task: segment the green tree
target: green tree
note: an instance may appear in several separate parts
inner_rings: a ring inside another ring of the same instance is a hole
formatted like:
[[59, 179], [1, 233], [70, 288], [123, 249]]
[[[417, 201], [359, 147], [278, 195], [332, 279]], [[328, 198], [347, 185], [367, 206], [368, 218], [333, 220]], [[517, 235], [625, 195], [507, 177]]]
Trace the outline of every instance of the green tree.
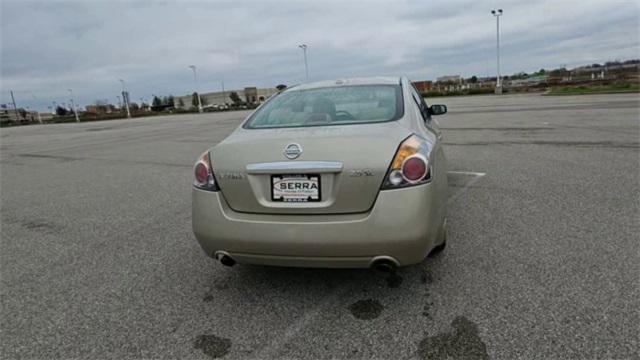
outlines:
[[171, 108], [175, 107], [175, 101], [173, 95], [169, 95], [167, 102], [167, 106], [168, 104]]
[[232, 91], [229, 95], [230, 99], [235, 103], [233, 104], [239, 105], [237, 104], [242, 104], [242, 100], [236, 91]]
[[471, 77], [470, 80], [471, 83], [477, 83], [478, 79], [477, 80], [477, 75], [476, 77], [475, 75]]
[[198, 93], [196, 92], [195, 91], [192, 95], [192, 106], [197, 108], [199, 105], [198, 97]]
[[63, 116], [67, 115], [67, 109], [61, 106], [57, 106], [55, 110], [57, 116]]
[[152, 103], [152, 105], [154, 108], [158, 108], [162, 106], [162, 101], [158, 96], [154, 96]]
[[178, 101], [178, 105], [180, 108], [184, 108], [185, 105], [183, 99], [181, 98], [180, 97]]

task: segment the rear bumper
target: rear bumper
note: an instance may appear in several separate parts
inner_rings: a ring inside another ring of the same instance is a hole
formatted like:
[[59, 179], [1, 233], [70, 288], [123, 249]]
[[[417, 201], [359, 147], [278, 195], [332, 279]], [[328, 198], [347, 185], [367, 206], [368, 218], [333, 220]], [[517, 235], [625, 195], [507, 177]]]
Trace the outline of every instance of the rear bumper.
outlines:
[[381, 256], [394, 258], [400, 266], [421, 262], [435, 244], [442, 222], [441, 211], [436, 211], [437, 199], [445, 194], [434, 194], [432, 184], [427, 184], [409, 188], [381, 191], [372, 209], [367, 213], [335, 215], [285, 215], [240, 213], [232, 210], [220, 192], [209, 192], [194, 188], [192, 193], [193, 231], [204, 252], [213, 257], [219, 252], [226, 253], [241, 263], [285, 266], [359, 268], [368, 267], [374, 259]]

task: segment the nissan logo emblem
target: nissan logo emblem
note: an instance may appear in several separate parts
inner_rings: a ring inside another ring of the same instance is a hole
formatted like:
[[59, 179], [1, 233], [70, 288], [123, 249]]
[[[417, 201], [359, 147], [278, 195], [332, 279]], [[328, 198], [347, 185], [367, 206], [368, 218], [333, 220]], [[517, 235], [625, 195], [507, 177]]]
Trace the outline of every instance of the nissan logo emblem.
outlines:
[[302, 152], [302, 148], [299, 144], [295, 143], [292, 143], [287, 145], [284, 149], [283, 153], [286, 158], [291, 159], [295, 159], [299, 157]]

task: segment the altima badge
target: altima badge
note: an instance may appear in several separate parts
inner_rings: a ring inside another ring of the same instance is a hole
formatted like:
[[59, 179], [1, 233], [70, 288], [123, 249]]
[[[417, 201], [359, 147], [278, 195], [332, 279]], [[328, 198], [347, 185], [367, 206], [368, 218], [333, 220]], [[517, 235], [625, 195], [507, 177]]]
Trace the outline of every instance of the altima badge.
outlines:
[[302, 152], [302, 148], [299, 144], [295, 143], [292, 143], [287, 145], [284, 149], [283, 153], [286, 158], [290, 159], [294, 159], [298, 158], [301, 154]]
[[356, 169], [349, 171], [349, 176], [352, 177], [353, 177], [374, 176], [374, 172], [372, 170], [368, 169]]

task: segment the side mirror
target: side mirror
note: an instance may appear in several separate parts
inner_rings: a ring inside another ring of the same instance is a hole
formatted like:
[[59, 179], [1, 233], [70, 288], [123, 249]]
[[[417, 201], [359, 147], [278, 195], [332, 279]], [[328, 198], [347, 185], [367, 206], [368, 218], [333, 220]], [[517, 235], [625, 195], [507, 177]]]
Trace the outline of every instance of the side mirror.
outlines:
[[430, 115], [439, 115], [446, 114], [447, 112], [447, 106], [445, 105], [431, 105], [428, 110]]

